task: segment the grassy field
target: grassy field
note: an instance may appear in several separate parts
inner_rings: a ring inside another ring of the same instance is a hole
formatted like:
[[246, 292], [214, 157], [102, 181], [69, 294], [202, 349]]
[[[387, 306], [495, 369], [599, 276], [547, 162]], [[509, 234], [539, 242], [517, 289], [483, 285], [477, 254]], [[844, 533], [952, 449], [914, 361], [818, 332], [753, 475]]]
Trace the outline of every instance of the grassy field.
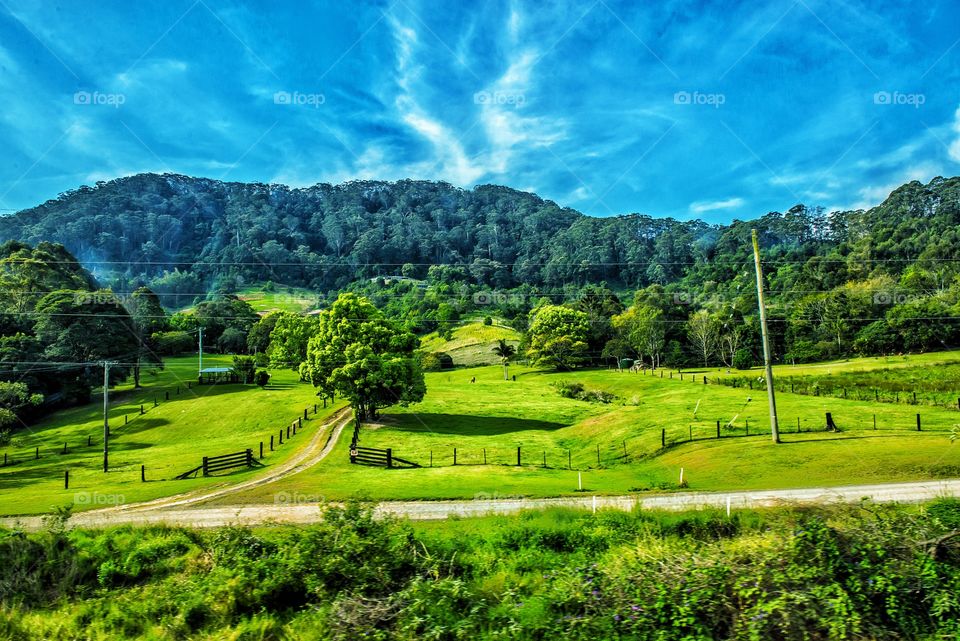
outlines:
[[434, 332], [423, 337], [421, 343], [421, 349], [430, 352], [444, 352], [450, 355], [457, 366], [470, 366], [487, 365], [500, 362], [498, 358], [491, 350], [501, 339], [515, 346], [520, 342], [520, 335], [515, 329], [501, 325], [485, 325], [481, 322], [472, 322], [458, 327], [454, 330], [452, 339], [448, 341], [441, 338]]
[[[309, 428], [271, 454], [267, 445], [263, 467], [207, 478], [171, 480], [177, 475], [199, 465], [204, 455], [224, 454], [251, 448], [257, 455], [260, 441], [268, 442], [271, 434], [276, 435], [316, 401], [312, 386], [301, 384], [293, 371], [274, 370], [267, 388], [241, 385], [196, 386], [196, 357], [169, 358], [164, 369], [144, 376], [144, 388], [135, 391], [129, 383], [111, 392], [110, 420], [111, 424], [110, 472], [102, 473], [102, 406], [97, 395], [89, 405], [63, 410], [16, 434], [11, 445], [0, 450], [17, 463], [0, 468], [0, 514], [44, 513], [59, 505], [73, 504], [77, 510], [152, 499], [193, 489], [249, 479], [295, 453], [314, 432]], [[228, 365], [231, 357], [205, 356], [204, 365]], [[324, 418], [334, 409], [320, 410], [318, 416], [311, 413], [307, 426]], [[70, 471], [70, 489], [64, 490], [64, 470]], [[140, 481], [140, 466], [145, 464], [147, 482]], [[36, 447], [40, 447], [40, 459], [34, 459]], [[195, 381], [188, 391], [187, 381]], [[146, 413], [139, 414], [142, 403]], [[61, 453], [66, 442], [67, 454]]]
[[[306, 501], [361, 496], [377, 499], [422, 499], [564, 495], [576, 492], [580, 471], [585, 489], [599, 494], [677, 488], [681, 467], [691, 490], [711, 490], [777, 488], [898, 481], [960, 476], [960, 445], [954, 443], [960, 413], [938, 408], [920, 408], [924, 431], [916, 432], [916, 408], [863, 401], [780, 394], [778, 404], [784, 443], [776, 446], [769, 438], [766, 394], [691, 381], [605, 370], [556, 374], [515, 367], [517, 382], [503, 381], [499, 366], [427, 374], [428, 394], [422, 403], [385, 412], [379, 425], [363, 428], [361, 445], [393, 449], [395, 455], [425, 466], [418, 469], [387, 470], [350, 465], [345, 438], [323, 464], [282, 481], [238, 495], [241, 501], [268, 501], [281, 490]], [[609, 405], [562, 398], [553, 385], [565, 379], [613, 393], [619, 398]], [[831, 412], [842, 433], [824, 432], [826, 412]], [[516, 466], [517, 447], [521, 448], [521, 466]], [[723, 438], [715, 438], [719, 419]], [[665, 429], [667, 448], [660, 448]], [[238, 502], [237, 495], [222, 502]]]
[[318, 304], [317, 294], [309, 289], [277, 285], [273, 286], [270, 291], [265, 291], [263, 284], [242, 289], [237, 293], [238, 297], [247, 302], [259, 313], [263, 314], [276, 311], [284, 311], [298, 313], [306, 312], [316, 308]]

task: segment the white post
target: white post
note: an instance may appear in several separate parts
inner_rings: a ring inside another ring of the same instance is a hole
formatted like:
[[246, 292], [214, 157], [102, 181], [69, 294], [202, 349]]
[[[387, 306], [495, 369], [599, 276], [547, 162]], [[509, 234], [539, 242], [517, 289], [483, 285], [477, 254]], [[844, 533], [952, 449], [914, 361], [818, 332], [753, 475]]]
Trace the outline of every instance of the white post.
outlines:
[[592, 510], [595, 515], [597, 508], [597, 501], [596, 496], [592, 496]]
[[201, 326], [199, 329], [199, 355], [198, 374], [202, 372], [202, 360], [203, 338], [203, 329]]
[[726, 512], [727, 518], [729, 518], [731, 514], [731, 498], [729, 495], [726, 499]]
[[680, 470], [680, 476], [679, 483], [682, 487], [683, 484], [684, 468], [681, 467]]
[[578, 490], [582, 492], [582, 476], [581, 472], [578, 471]]

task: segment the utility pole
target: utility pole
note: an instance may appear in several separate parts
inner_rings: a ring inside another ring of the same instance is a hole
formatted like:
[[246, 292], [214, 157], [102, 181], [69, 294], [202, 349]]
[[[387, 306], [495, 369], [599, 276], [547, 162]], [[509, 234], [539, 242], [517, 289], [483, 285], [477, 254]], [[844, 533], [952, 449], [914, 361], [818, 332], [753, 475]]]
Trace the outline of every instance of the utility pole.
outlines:
[[764, 356], [765, 374], [767, 386], [772, 439], [774, 443], [780, 443], [773, 375], [771, 355], [765, 309], [762, 271], [759, 248], [757, 229], [752, 229], [752, 240], [757, 283], [758, 302], [759, 308]]
[[108, 410], [109, 404], [109, 371], [110, 367], [117, 364], [117, 362], [103, 361], [104, 374], [103, 387], [103, 472], [108, 472], [108, 452], [109, 430]]

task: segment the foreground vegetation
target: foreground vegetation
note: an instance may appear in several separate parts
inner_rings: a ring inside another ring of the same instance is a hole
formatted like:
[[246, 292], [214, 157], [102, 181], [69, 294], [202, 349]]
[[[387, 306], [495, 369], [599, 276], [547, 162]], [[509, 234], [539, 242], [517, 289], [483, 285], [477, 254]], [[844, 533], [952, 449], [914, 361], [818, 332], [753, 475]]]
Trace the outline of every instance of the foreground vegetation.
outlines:
[[960, 502], [943, 499], [920, 509], [878, 505], [733, 513], [656, 514], [560, 510], [422, 525], [373, 520], [371, 511], [357, 504], [327, 509], [322, 523], [302, 528], [192, 530], [163, 528], [69, 531], [55, 518], [44, 533], [0, 532], [0, 637], [18, 641], [36, 639], [468, 639], [777, 639], [785, 641], [827, 639], [947, 639], [960, 634], [960, 554], [954, 537], [960, 527]]

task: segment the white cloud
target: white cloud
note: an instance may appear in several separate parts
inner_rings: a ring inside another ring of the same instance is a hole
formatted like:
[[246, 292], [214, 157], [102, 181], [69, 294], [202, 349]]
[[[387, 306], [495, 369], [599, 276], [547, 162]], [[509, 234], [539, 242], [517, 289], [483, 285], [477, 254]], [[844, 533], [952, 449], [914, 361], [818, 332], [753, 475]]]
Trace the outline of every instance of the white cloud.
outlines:
[[729, 199], [714, 201], [700, 201], [689, 204], [689, 212], [696, 214], [719, 210], [724, 210], [743, 206], [745, 202], [743, 198], [737, 197]]
[[949, 146], [949, 156], [954, 161], [960, 163], [960, 109], [959, 107], [955, 113], [952, 129], [956, 137]]

